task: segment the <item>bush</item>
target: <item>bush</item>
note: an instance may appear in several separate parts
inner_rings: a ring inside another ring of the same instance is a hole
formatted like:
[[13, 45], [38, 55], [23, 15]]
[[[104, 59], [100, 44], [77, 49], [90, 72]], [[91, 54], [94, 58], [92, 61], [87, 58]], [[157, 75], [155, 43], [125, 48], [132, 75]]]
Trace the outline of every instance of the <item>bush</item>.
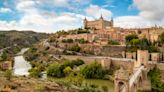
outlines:
[[116, 41], [110, 40], [109, 39], [108, 44], [113, 45], [120, 45], [120, 43]]
[[81, 44], [84, 44], [89, 42], [83, 38], [81, 39], [76, 39], [77, 42]]
[[8, 70], [5, 72], [5, 76], [7, 80], [10, 80], [12, 76], [12, 70]]
[[68, 67], [66, 67], [63, 71], [65, 75], [69, 75], [72, 71], [72, 69], [69, 65]]
[[160, 39], [161, 43], [164, 43], [164, 32], [160, 35]]
[[65, 43], [73, 43], [73, 39], [63, 39], [62, 42]]
[[71, 51], [80, 52], [81, 50], [81, 49], [77, 44], [72, 47], [68, 49]]
[[89, 65], [84, 66], [80, 71], [81, 74], [86, 78], [98, 78], [99, 79], [104, 77], [105, 75], [105, 70], [103, 70], [103, 69], [100, 64], [99, 64], [95, 62]]
[[41, 71], [36, 67], [34, 68], [33, 68], [29, 70], [30, 74], [31, 77], [35, 77], [36, 78], [40, 77], [40, 75]]
[[80, 59], [76, 59], [78, 60], [73, 60], [72, 63], [74, 65], [79, 66], [84, 64], [84, 61]]
[[59, 78], [64, 76], [63, 70], [60, 64], [51, 64], [51, 65], [47, 67], [47, 74], [48, 76], [57, 77]]

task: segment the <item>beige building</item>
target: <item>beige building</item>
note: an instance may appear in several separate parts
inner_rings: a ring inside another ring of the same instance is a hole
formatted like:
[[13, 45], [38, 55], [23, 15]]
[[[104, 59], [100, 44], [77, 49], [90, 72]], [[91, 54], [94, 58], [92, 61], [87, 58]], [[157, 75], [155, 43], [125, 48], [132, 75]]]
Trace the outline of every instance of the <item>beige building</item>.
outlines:
[[137, 34], [140, 39], [145, 38], [146, 38], [152, 42], [157, 41], [158, 41], [159, 37], [162, 32], [164, 32], [164, 29], [156, 26], [155, 27], [147, 28], [138, 28], [128, 29], [116, 27], [114, 27], [114, 22], [112, 18], [111, 21], [104, 20], [102, 16], [97, 20], [92, 21], [88, 21], [85, 17], [84, 22], [84, 28], [85, 28], [89, 29], [90, 33], [80, 34], [75, 34], [67, 35], [60, 38], [63, 39], [74, 39], [72, 40], [79, 39], [84, 38], [84, 39], [89, 41], [90, 42], [97, 42], [101, 44], [107, 44], [109, 39], [111, 40], [118, 41], [121, 45], [125, 45], [125, 37], [130, 34]]
[[97, 30], [102, 30], [107, 28], [108, 27], [113, 27], [113, 19], [111, 19], [111, 21], [104, 20], [102, 16], [101, 15], [100, 19], [92, 21], [88, 21], [85, 17], [84, 22], [84, 28], [92, 29]]

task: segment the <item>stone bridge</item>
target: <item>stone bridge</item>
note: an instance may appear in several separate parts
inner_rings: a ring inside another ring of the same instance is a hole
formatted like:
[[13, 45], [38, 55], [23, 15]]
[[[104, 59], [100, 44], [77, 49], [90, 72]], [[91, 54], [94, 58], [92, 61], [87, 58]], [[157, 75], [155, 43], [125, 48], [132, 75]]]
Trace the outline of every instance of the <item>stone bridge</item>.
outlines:
[[137, 92], [137, 90], [151, 90], [151, 86], [150, 82], [147, 77], [147, 74], [149, 70], [149, 66], [150, 62], [152, 65], [153, 63], [149, 61], [149, 54], [147, 50], [138, 50], [137, 53], [137, 61], [136, 59], [118, 58], [107, 57], [99, 56], [75, 56], [61, 55], [61, 57], [66, 58], [71, 60], [76, 59], [80, 59], [84, 60], [86, 64], [91, 62], [95, 62], [95, 61], [101, 64], [104, 68], [109, 69], [111, 65], [122, 67], [120, 70], [116, 71], [114, 81], [115, 88], [115, 92]]
[[115, 85], [115, 92], [138, 92], [138, 90], [144, 90], [149, 91], [151, 90], [151, 86], [150, 82], [147, 77], [147, 74], [149, 70], [148, 67], [148, 51], [143, 51], [139, 50], [138, 52], [137, 50], [137, 59], [134, 63], [134, 68], [132, 73], [130, 74], [128, 74], [128, 72], [122, 68], [120, 68], [117, 72], [116, 70], [115, 77], [115, 81], [114, 79]]

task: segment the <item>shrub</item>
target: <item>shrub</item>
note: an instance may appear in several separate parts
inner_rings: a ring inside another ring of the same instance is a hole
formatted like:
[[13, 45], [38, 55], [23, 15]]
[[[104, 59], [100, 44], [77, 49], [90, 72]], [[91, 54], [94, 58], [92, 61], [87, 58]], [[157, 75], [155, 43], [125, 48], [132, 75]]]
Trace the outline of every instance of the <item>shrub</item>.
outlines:
[[31, 77], [35, 77], [36, 78], [40, 77], [40, 75], [41, 71], [36, 67], [34, 68], [33, 68], [29, 70], [30, 74]]
[[5, 72], [5, 76], [7, 80], [10, 80], [12, 76], [12, 70], [8, 70]]
[[72, 63], [74, 65], [79, 66], [84, 64], [84, 61], [80, 59], [76, 59], [78, 60], [73, 60]]
[[81, 49], [77, 44], [72, 47], [68, 49], [71, 51], [80, 52], [81, 50]]
[[60, 64], [51, 64], [51, 65], [47, 67], [47, 74], [48, 76], [57, 77], [59, 78], [64, 76], [63, 70]]
[[72, 71], [72, 69], [69, 65], [68, 67], [66, 67], [63, 71], [65, 75], [69, 75]]
[[84, 66], [80, 71], [81, 74], [86, 78], [103, 78], [105, 75], [105, 70], [103, 70], [103, 69], [100, 64], [99, 64], [95, 62], [89, 65]]
[[120, 45], [120, 43], [116, 41], [110, 40], [109, 39], [108, 44], [113, 45]]
[[73, 39], [63, 39], [62, 42], [65, 43], [73, 43]]

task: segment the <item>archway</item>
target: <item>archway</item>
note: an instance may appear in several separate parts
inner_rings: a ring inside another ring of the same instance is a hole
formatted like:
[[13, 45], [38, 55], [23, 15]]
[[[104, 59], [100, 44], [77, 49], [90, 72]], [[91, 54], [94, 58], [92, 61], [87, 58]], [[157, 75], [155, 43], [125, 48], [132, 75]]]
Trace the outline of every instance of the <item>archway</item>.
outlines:
[[118, 92], [126, 92], [125, 89], [126, 91], [126, 86], [124, 82], [120, 81], [119, 83], [118, 81]]

